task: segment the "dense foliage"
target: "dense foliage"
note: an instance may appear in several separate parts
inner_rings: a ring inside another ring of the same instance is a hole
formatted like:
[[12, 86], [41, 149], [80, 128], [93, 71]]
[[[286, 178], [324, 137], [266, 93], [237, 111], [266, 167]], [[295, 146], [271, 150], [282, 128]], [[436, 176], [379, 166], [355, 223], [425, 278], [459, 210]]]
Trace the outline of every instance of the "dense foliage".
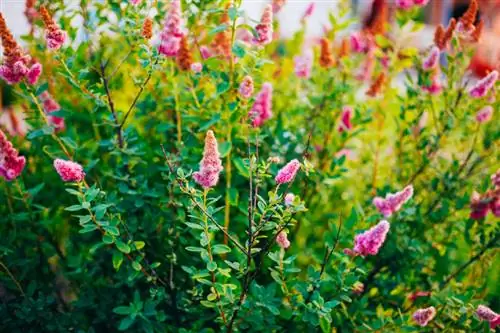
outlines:
[[4, 86], [0, 144], [0, 332], [260, 332], [488, 332], [500, 319], [492, 310], [500, 310], [499, 244], [500, 182], [498, 145], [500, 137], [495, 71], [479, 82], [467, 70], [483, 25], [475, 21], [475, 0], [462, 19], [436, 31], [435, 43], [421, 53], [406, 43], [422, 25], [414, 21], [426, 1], [400, 1], [391, 21], [384, 1], [375, 1], [372, 16], [361, 26], [351, 17], [347, 1], [339, 3], [320, 42], [305, 37], [311, 6], [304, 15], [301, 29], [290, 39], [279, 38], [279, 22], [273, 18], [285, 1], [264, 8], [262, 18], [244, 19], [240, 1], [78, 1], [76, 6], [48, 0], [27, 3], [26, 13], [32, 25], [31, 33], [16, 42], [1, 18], [0, 29], [4, 54], [0, 76], [10, 84]]

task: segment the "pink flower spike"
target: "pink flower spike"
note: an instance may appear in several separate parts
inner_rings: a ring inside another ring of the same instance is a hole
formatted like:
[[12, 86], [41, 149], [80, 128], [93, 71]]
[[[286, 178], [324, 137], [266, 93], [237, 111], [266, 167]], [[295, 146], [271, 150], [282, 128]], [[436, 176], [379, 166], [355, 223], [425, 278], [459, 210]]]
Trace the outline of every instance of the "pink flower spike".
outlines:
[[194, 73], [201, 73], [202, 69], [203, 69], [203, 65], [201, 63], [197, 62], [192, 64], [191, 65], [191, 71]]
[[412, 9], [414, 5], [414, 1], [412, 0], [396, 0], [396, 7], [399, 9], [404, 10], [408, 10]]
[[160, 35], [161, 42], [158, 48], [158, 52], [168, 57], [172, 57], [176, 56], [180, 47], [180, 43], [183, 35], [182, 28], [183, 21], [181, 15], [181, 9], [180, 0], [172, 0], [170, 8], [166, 17], [163, 30]]
[[50, 95], [47, 91], [43, 92], [40, 96], [41, 101], [42, 99], [44, 112], [48, 115], [48, 119], [51, 124], [52, 125], [53, 125], [57, 132], [58, 131], [63, 130], [65, 126], [64, 119], [65, 118], [50, 115], [50, 113], [58, 111], [60, 111], [61, 107], [60, 106]]
[[474, 98], [480, 98], [484, 97], [495, 84], [498, 78], [498, 71], [494, 70], [482, 79], [477, 82], [469, 91], [469, 95]]
[[57, 172], [61, 178], [64, 182], [80, 182], [84, 180], [85, 174], [81, 165], [75, 162], [60, 159], [56, 159], [54, 162], [54, 166]]
[[282, 184], [291, 182], [295, 177], [297, 173], [300, 168], [300, 162], [296, 159], [294, 159], [287, 164], [280, 170], [275, 178], [276, 183], [278, 184]]
[[255, 127], [260, 127], [267, 120], [272, 117], [272, 94], [273, 88], [270, 83], [264, 83], [260, 91], [257, 95], [251, 110], [249, 112], [249, 116], [252, 121], [252, 125]]
[[495, 320], [500, 315], [496, 313], [488, 307], [484, 305], [479, 305], [477, 308], [476, 313], [478, 317], [482, 320], [490, 322]]
[[194, 172], [193, 175], [194, 180], [200, 185], [206, 189], [213, 187], [216, 185], [219, 179], [219, 174], [223, 169], [219, 151], [217, 141], [212, 130], [208, 130], [205, 139], [205, 143], [203, 157], [200, 163], [200, 168], [198, 172]]
[[340, 124], [338, 128], [338, 132], [340, 133], [351, 130], [353, 126], [351, 122], [353, 111], [352, 107], [348, 106], [343, 106], [343, 111], [341, 117]]
[[51, 49], [56, 50], [62, 47], [65, 42], [67, 38], [67, 33], [59, 28], [57, 27], [58, 28], [52, 30], [48, 30], [45, 35], [46, 40], [47, 42], [47, 46]]
[[355, 236], [355, 244], [352, 250], [347, 249], [343, 252], [352, 256], [359, 255], [363, 256], [372, 255], [376, 255], [383, 244], [385, 242], [386, 236], [390, 228], [390, 223], [382, 219], [377, 225], [366, 231], [362, 233]]
[[239, 94], [241, 98], [245, 99], [249, 99], [252, 95], [254, 90], [254, 86], [252, 77], [248, 75], [246, 76], [245, 76], [240, 84], [239, 89]]
[[402, 206], [405, 203], [410, 200], [413, 195], [413, 185], [409, 185], [401, 191], [393, 194], [390, 193], [386, 195], [385, 199], [380, 197], [376, 197], [373, 199], [373, 203], [376, 207], [378, 211], [386, 217], [390, 217], [394, 213], [398, 211]]
[[356, 53], [367, 53], [370, 47], [370, 44], [368, 40], [364, 35], [359, 32], [355, 32], [350, 35], [350, 42], [351, 50]]
[[412, 317], [415, 322], [420, 326], [424, 327], [434, 318], [436, 314], [436, 309], [432, 306], [427, 308], [419, 309], [413, 313]]
[[296, 76], [300, 78], [304, 78], [306, 79], [310, 78], [313, 64], [313, 54], [311, 50], [306, 50], [302, 55], [294, 57], [294, 68]]
[[272, 42], [273, 36], [273, 14], [272, 5], [268, 4], [265, 8], [262, 15], [260, 22], [255, 28], [257, 35], [254, 41], [257, 44], [262, 45], [266, 45]]
[[292, 193], [287, 193], [285, 196], [284, 200], [285, 206], [290, 206], [293, 202], [295, 198], [295, 195]]
[[0, 177], [3, 177], [7, 181], [11, 181], [18, 177], [24, 169], [26, 162], [25, 156], [19, 156], [18, 151], [14, 148], [12, 144], [7, 138], [3, 131], [0, 128]]
[[306, 20], [309, 17], [313, 14], [315, 7], [315, 3], [313, 2], [311, 2], [306, 9], [302, 17], [302, 21]]
[[481, 124], [484, 123], [485, 123], [491, 120], [493, 112], [493, 107], [489, 105], [488, 105], [479, 110], [476, 115], [476, 121]]
[[291, 245], [290, 241], [287, 239], [287, 235], [286, 232], [282, 231], [277, 235], [276, 240], [276, 242], [281, 248], [286, 249]]
[[426, 71], [430, 71], [434, 69], [435, 69], [439, 62], [440, 50], [437, 46], [433, 46], [430, 51], [426, 58], [423, 60], [422, 64], [422, 68]]
[[209, 58], [212, 57], [212, 53], [210, 49], [206, 46], [201, 46], [200, 48], [200, 52], [202, 57], [204, 60]]
[[28, 83], [32, 85], [36, 84], [42, 72], [42, 65], [39, 63], [34, 63], [26, 74], [26, 76]]
[[473, 192], [471, 196], [471, 201], [470, 208], [471, 206], [470, 218], [474, 220], [479, 220], [485, 218], [488, 213], [489, 207], [488, 202], [482, 199], [480, 194], [478, 192], [474, 191]]

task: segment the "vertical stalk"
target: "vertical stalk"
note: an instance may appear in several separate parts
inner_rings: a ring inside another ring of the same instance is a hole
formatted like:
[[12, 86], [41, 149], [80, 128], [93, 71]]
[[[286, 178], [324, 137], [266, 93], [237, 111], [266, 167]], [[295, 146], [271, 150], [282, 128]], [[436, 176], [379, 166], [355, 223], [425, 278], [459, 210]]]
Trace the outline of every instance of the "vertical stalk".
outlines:
[[[231, 180], [232, 176], [231, 155], [231, 148], [226, 157], [226, 167], [225, 165], [226, 172], [226, 184], [225, 203], [224, 226], [227, 233], [229, 231], [230, 219], [230, 198]], [[226, 139], [232, 147], [232, 139], [231, 135], [232, 131], [232, 127], [230, 124], [229, 126]], [[228, 245], [228, 239], [226, 234], [224, 240], [224, 244]]]
[[10, 271], [6, 265], [0, 260], [0, 266], [7, 274], [15, 284], [18, 289], [23, 297], [27, 297], [26, 296], [23, 289], [20, 284], [15, 277]]
[[[179, 94], [174, 81], [173, 83], [173, 87], [175, 106], [174, 108], [176, 117], [177, 139], [177, 143], [179, 147], [181, 146], [182, 142], [182, 118], [179, 106]], [[170, 63], [171, 69], [171, 76], [175, 78], [175, 69], [173, 61]]]

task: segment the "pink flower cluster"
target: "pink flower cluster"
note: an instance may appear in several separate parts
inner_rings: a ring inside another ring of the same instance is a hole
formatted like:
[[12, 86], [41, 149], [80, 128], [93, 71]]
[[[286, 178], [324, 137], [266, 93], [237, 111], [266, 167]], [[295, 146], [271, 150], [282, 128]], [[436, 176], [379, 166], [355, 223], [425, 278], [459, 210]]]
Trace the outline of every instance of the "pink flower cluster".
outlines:
[[261, 19], [260, 23], [256, 27], [257, 36], [254, 41], [257, 44], [262, 45], [266, 45], [272, 42], [273, 36], [273, 12], [272, 5], [268, 4], [264, 9]]
[[488, 105], [479, 110], [476, 114], [476, 121], [479, 123], [485, 123], [491, 120], [493, 112], [494, 111], [492, 106]]
[[75, 162], [59, 159], [54, 160], [54, 167], [61, 178], [65, 182], [80, 182], [84, 180], [85, 174], [81, 165]]
[[246, 76], [245, 76], [240, 84], [239, 89], [239, 94], [241, 98], [245, 99], [249, 99], [252, 95], [254, 90], [254, 86], [252, 77], [248, 75]]
[[350, 35], [350, 47], [353, 52], [358, 53], [368, 53], [372, 48], [373, 50], [373, 42], [369, 37], [364, 34], [360, 32], [355, 32]]
[[295, 198], [295, 195], [292, 193], [287, 193], [284, 198], [284, 200], [285, 206], [289, 206], [292, 205], [293, 202]]
[[413, 313], [412, 317], [415, 322], [420, 326], [424, 327], [435, 317], [436, 313], [436, 309], [432, 306], [427, 308], [419, 309]]
[[201, 73], [203, 69], [203, 65], [199, 62], [194, 62], [196, 63], [191, 64], [191, 71], [194, 73]]
[[62, 47], [62, 46], [65, 42], [67, 38], [67, 34], [66, 31], [62, 30], [57, 24], [53, 23], [47, 30], [45, 34], [45, 38], [47, 43], [48, 48], [51, 49], [56, 50]]
[[440, 73], [441, 72], [437, 71], [433, 74], [432, 75], [431, 80], [431, 84], [427, 86], [427, 85], [422, 86], [422, 89], [432, 95], [437, 95], [442, 91], [443, 87], [441, 80]]
[[396, 7], [403, 10], [409, 10], [415, 7], [415, 6], [422, 7], [426, 5], [427, 5], [430, 0], [396, 0]]
[[302, 55], [294, 57], [294, 71], [297, 77], [306, 79], [310, 78], [313, 64], [314, 57], [313, 56], [313, 52], [310, 50], [306, 50]]
[[277, 235], [276, 240], [277, 244], [282, 248], [284, 249], [288, 248], [291, 244], [289, 240], [287, 238], [287, 233], [283, 231], [282, 231]]
[[283, 168], [279, 170], [277, 176], [276, 174], [275, 180], [277, 184], [282, 184], [291, 182], [295, 177], [297, 173], [300, 168], [300, 163], [297, 159], [293, 159], [293, 160], [286, 164]]
[[14, 148], [12, 144], [7, 138], [3, 131], [0, 128], [0, 176], [4, 178], [5, 180], [10, 181], [16, 178], [20, 175], [24, 168], [26, 163], [26, 160], [24, 156], [19, 156], [18, 151]]
[[252, 108], [249, 113], [249, 116], [252, 120], [252, 125], [255, 127], [259, 127], [267, 120], [272, 117], [272, 96], [273, 88], [271, 83], [264, 83], [260, 91], [255, 98]]
[[382, 219], [377, 225], [366, 231], [360, 234], [356, 235], [355, 240], [354, 249], [344, 249], [344, 253], [352, 256], [356, 256], [358, 255], [363, 256], [372, 255], [376, 255], [383, 244], [385, 242], [386, 236], [390, 228], [390, 223]]
[[500, 314], [498, 314], [492, 310], [488, 307], [483, 305], [479, 305], [477, 308], [476, 313], [479, 318], [484, 321], [488, 321], [490, 324], [490, 328], [494, 330], [496, 326], [500, 326]]
[[43, 107], [44, 111], [48, 116], [49, 121], [54, 127], [57, 131], [63, 130], [65, 126], [64, 119], [65, 118], [55, 116], [51, 116], [50, 113], [58, 111], [62, 110], [61, 109], [60, 105], [53, 99], [47, 91], [44, 91], [40, 96], [40, 98], [43, 104]]
[[203, 187], [207, 189], [215, 186], [219, 179], [219, 174], [223, 169], [217, 142], [213, 131], [209, 130], [206, 135], [205, 139], [205, 143], [203, 157], [200, 163], [200, 170], [193, 173], [193, 177], [196, 182]]
[[340, 123], [338, 128], [338, 132], [340, 133], [351, 130], [353, 126], [351, 122], [353, 111], [352, 107], [348, 106], [343, 106], [343, 111], [341, 115]]
[[394, 213], [398, 211], [402, 206], [405, 203], [410, 200], [413, 195], [413, 186], [408, 184], [403, 190], [393, 194], [390, 193], [386, 195], [385, 199], [380, 197], [376, 197], [373, 199], [373, 203], [381, 214], [382, 214], [386, 217], [390, 217]]
[[436, 46], [433, 46], [429, 52], [427, 56], [423, 61], [422, 64], [422, 68], [426, 71], [430, 71], [434, 69], [438, 66], [440, 53], [440, 49]]
[[311, 2], [306, 9], [302, 17], [302, 21], [304, 21], [313, 14], [315, 7], [315, 3], [313, 2]]
[[485, 218], [490, 210], [495, 217], [500, 217], [500, 194], [494, 192], [493, 190], [489, 196], [488, 192], [483, 198], [479, 193], [474, 191], [471, 196], [471, 201], [470, 208], [471, 206], [470, 218], [474, 220], [479, 220]]
[[182, 27], [183, 21], [181, 15], [181, 9], [180, 0], [173, 0], [166, 18], [163, 30], [160, 35], [161, 42], [158, 48], [158, 52], [168, 57], [176, 56], [179, 50], [183, 34]]
[[4, 81], [10, 85], [18, 83], [24, 78], [26, 78], [27, 82], [32, 85], [36, 84], [40, 75], [42, 71], [42, 67], [40, 63], [36, 62], [33, 63], [30, 56], [23, 54], [21, 50], [19, 50], [19, 56], [15, 58], [10, 58], [4, 57], [5, 61], [0, 67], [0, 76]]
[[495, 84], [498, 78], [498, 71], [494, 70], [482, 79], [477, 82], [476, 83], [469, 91], [469, 95], [474, 98], [480, 98], [484, 97]]

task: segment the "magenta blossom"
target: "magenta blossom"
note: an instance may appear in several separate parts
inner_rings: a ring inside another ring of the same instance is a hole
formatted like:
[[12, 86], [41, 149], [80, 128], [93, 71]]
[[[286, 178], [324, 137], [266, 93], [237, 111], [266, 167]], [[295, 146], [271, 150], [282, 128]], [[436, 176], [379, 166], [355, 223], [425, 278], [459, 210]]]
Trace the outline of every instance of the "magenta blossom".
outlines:
[[359, 32], [355, 32], [350, 35], [350, 42], [351, 50], [356, 53], [366, 53], [372, 48], [372, 44], [370, 40], [363, 34]]
[[309, 17], [313, 14], [315, 7], [315, 3], [313, 2], [311, 2], [306, 9], [302, 17], [302, 21], [306, 20]]
[[427, 92], [432, 95], [436, 95], [440, 94], [443, 88], [443, 86], [440, 79], [440, 75], [438, 74], [434, 74], [436, 75], [433, 75], [431, 83], [429, 86], [424, 85], [423, 87], [422, 85], [422, 90], [426, 91]]
[[282, 231], [277, 235], [276, 240], [276, 242], [281, 248], [286, 249], [291, 245], [290, 241], [287, 238], [287, 233], [283, 231]]
[[469, 91], [469, 95], [474, 98], [480, 98], [484, 97], [495, 84], [498, 78], [498, 71], [494, 70], [482, 79], [477, 82], [476, 83]]
[[476, 121], [479, 123], [485, 123], [491, 120], [493, 112], [493, 107], [489, 105], [488, 105], [479, 110], [476, 114]]
[[183, 34], [182, 27], [183, 21], [181, 15], [181, 9], [180, 0], [173, 0], [166, 18], [163, 30], [160, 35], [161, 42], [158, 48], [158, 52], [168, 57], [172, 57], [176, 56], [180, 47], [181, 41]]
[[211, 57], [213, 55], [211, 50], [206, 46], [201, 46], [200, 49], [200, 53], [203, 59], [207, 59]]
[[193, 177], [196, 182], [203, 187], [207, 189], [215, 186], [219, 179], [219, 174], [223, 169], [219, 151], [217, 141], [214, 135], [213, 131], [209, 130], [206, 135], [205, 140], [205, 144], [204, 148], [203, 157], [200, 163], [200, 167], [199, 171], [193, 173]]
[[14, 148], [12, 144], [7, 138], [3, 131], [0, 128], [0, 177], [3, 177], [7, 181], [11, 181], [18, 177], [24, 169], [26, 162], [25, 156], [19, 156], [18, 151]]
[[64, 118], [50, 115], [50, 113], [58, 111], [62, 110], [61, 109], [60, 105], [53, 99], [47, 91], [46, 91], [40, 95], [40, 99], [42, 100], [44, 112], [48, 115], [48, 119], [51, 125], [53, 125], [56, 130], [58, 131], [64, 129], [65, 125]]
[[281, 169], [279, 171], [275, 178], [276, 183], [278, 184], [282, 184], [291, 182], [295, 177], [297, 173], [300, 168], [300, 162], [296, 159], [294, 159], [287, 164]]
[[423, 61], [422, 64], [422, 68], [426, 71], [430, 71], [436, 68], [439, 62], [440, 50], [437, 46], [433, 46], [429, 52], [427, 56]]
[[405, 203], [410, 200], [413, 195], [413, 186], [408, 184], [402, 191], [392, 194], [390, 193], [386, 195], [385, 199], [380, 197], [376, 197], [373, 199], [373, 203], [381, 214], [382, 214], [386, 217], [390, 217], [394, 213], [398, 211], [402, 206]]
[[271, 83], [264, 83], [261, 90], [257, 95], [254, 102], [252, 108], [249, 113], [249, 116], [252, 120], [252, 125], [255, 127], [259, 127], [267, 120], [272, 117], [272, 94], [273, 88]]
[[54, 162], [54, 166], [57, 172], [61, 178], [64, 182], [80, 182], [84, 180], [85, 174], [81, 165], [75, 162], [60, 159], [56, 159]]
[[284, 202], [286, 206], [288, 206], [292, 205], [293, 202], [295, 198], [295, 195], [292, 193], [288, 193], [285, 195]]
[[485, 218], [487, 215], [490, 207], [488, 201], [482, 199], [480, 194], [478, 192], [474, 191], [473, 192], [471, 196], [471, 201], [470, 206], [471, 210], [470, 214], [470, 218], [474, 220], [479, 220]]
[[273, 12], [272, 5], [268, 4], [265, 8], [262, 15], [260, 23], [255, 27], [256, 33], [257, 31], [257, 36], [254, 41], [257, 44], [262, 45], [266, 45], [272, 42], [273, 36]]
[[340, 124], [338, 128], [338, 132], [340, 133], [351, 130], [353, 126], [351, 122], [353, 111], [352, 107], [348, 106], [343, 106], [343, 111], [341, 115]]
[[202, 69], [203, 69], [203, 65], [201, 63], [197, 62], [192, 64], [191, 64], [190, 68], [193, 73], [201, 73]]
[[254, 86], [252, 77], [248, 75], [246, 76], [245, 76], [240, 84], [239, 89], [239, 94], [241, 98], [245, 99], [249, 99], [252, 95], [254, 90]]
[[424, 327], [434, 318], [436, 314], [436, 309], [432, 306], [427, 308], [419, 309], [413, 313], [412, 317], [415, 322], [420, 326]]
[[306, 50], [302, 55], [294, 57], [294, 70], [297, 77], [306, 79], [310, 78], [313, 64], [313, 52], [310, 50]]
[[13, 62], [9, 62], [5, 61], [3, 65], [0, 66], [0, 76], [6, 83], [10, 85], [18, 83], [24, 78], [32, 85], [36, 84], [40, 75], [42, 71], [42, 67], [40, 63], [36, 62], [30, 66], [31, 61], [31, 57], [28, 55], [23, 55]]
[[414, 4], [413, 0], [396, 0], [396, 6], [398, 9], [407, 10], [412, 9], [414, 5]]
[[390, 223], [382, 219], [377, 225], [366, 231], [362, 233], [355, 236], [355, 244], [353, 250], [345, 249], [344, 253], [353, 256], [361, 255], [359, 256], [375, 255], [377, 254], [384, 242], [387, 234], [390, 228]]

